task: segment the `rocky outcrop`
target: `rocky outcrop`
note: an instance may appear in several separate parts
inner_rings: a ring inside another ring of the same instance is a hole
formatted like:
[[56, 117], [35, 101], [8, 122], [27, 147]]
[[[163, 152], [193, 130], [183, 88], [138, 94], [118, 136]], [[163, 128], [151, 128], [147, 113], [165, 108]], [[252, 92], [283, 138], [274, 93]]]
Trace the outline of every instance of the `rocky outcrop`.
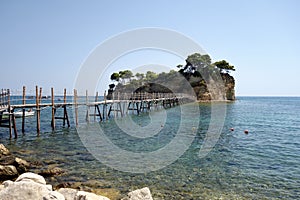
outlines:
[[3, 182], [2, 187], [0, 187], [0, 200], [21, 200], [25, 199], [36, 200], [48, 200], [52, 199], [61, 200], [109, 200], [109, 198], [91, 193], [90, 192], [80, 191], [73, 189], [66, 188], [62, 188], [57, 191], [53, 191], [52, 185], [47, 185], [45, 179], [40, 175], [28, 172], [19, 176], [14, 182], [9, 180]]
[[54, 165], [43, 165], [31, 163], [23, 159], [16, 157], [10, 153], [8, 149], [2, 144], [0, 144], [0, 181], [3, 181], [9, 179], [13, 179], [17, 177], [21, 174], [30, 171], [28, 170], [33, 170], [37, 173], [45, 177], [54, 176], [58, 176], [66, 172], [66, 171]]
[[29, 166], [29, 163], [26, 161], [20, 158], [14, 157], [9, 151], [3, 144], [0, 144], [0, 180], [4, 180], [13, 178], [17, 177], [20, 173], [25, 172]]
[[[19, 176], [14, 182], [9, 180], [3, 182], [0, 186], [0, 200], [22, 200], [26, 199], [35, 200], [111, 200], [104, 196], [95, 194], [90, 192], [82, 191], [70, 188], [61, 188], [54, 192], [52, 185], [48, 185], [45, 180], [43, 176], [34, 173], [28, 172]], [[149, 187], [144, 187], [146, 188], [139, 189], [128, 193], [126, 197], [122, 198], [122, 200], [153, 200]]]
[[[26, 171], [34, 165], [25, 160], [13, 156], [4, 145], [0, 144], [0, 179], [5, 181], [0, 186], [0, 200], [17, 200], [21, 199], [40, 200], [109, 200], [108, 196], [112, 199], [120, 199], [124, 197], [123, 200], [153, 200], [149, 188], [144, 188], [130, 192], [127, 196], [121, 195], [119, 190], [109, 187], [104, 187], [103, 181], [91, 180], [84, 182], [77, 182], [61, 184], [55, 187], [47, 184], [44, 177], [48, 176], [59, 175], [65, 171], [54, 165], [49, 165], [46, 169], [38, 170], [39, 174], [30, 172], [20, 173]], [[72, 187], [70, 188], [63, 188], [65, 187]], [[15, 181], [10, 181], [15, 179]]]

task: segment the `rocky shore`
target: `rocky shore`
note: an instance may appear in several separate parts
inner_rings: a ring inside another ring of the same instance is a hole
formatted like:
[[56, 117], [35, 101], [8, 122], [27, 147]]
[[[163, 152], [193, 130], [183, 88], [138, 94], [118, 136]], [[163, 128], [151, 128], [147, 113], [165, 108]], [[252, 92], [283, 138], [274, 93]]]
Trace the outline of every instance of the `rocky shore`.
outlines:
[[[147, 187], [130, 192], [126, 195], [121, 195], [116, 192], [113, 196], [111, 193], [104, 190], [99, 187], [99, 183], [95, 182], [86, 183], [85, 185], [89, 185], [91, 187], [80, 187], [80, 184], [76, 183], [72, 184], [59, 184], [55, 186], [46, 183], [45, 176], [56, 176], [66, 172], [62, 169], [55, 167], [42, 168], [39, 170], [34, 170], [35, 173], [31, 172], [32, 169], [36, 169], [38, 164], [30, 162], [12, 155], [6, 147], [2, 144], [0, 144], [0, 180], [2, 183], [0, 186], [0, 200], [5, 200], [51, 200], [110, 200], [118, 199], [125, 200], [152, 200], [150, 189]], [[94, 188], [92, 190], [88, 188]]]

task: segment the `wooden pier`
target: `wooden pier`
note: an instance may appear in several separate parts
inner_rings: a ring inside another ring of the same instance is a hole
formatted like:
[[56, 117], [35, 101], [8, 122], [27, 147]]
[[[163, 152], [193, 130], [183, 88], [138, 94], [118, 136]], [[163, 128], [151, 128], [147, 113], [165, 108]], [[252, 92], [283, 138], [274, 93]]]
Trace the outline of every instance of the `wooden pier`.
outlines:
[[[72, 107], [74, 112], [74, 117], [75, 125], [78, 126], [79, 122], [79, 107], [84, 106], [86, 109], [85, 118], [85, 122], [90, 122], [91, 118], [95, 121], [99, 119], [99, 121], [103, 121], [113, 117], [123, 117], [129, 114], [136, 114], [138, 115], [143, 112], [149, 112], [156, 109], [173, 107], [186, 102], [190, 102], [191, 98], [183, 94], [163, 93], [116, 93], [118, 94], [113, 93], [109, 100], [105, 91], [102, 101], [100, 99], [97, 91], [94, 101], [90, 101], [88, 91], [86, 91], [85, 100], [84, 102], [82, 97], [79, 97], [76, 89], [73, 90], [72, 101], [67, 101], [67, 92], [64, 88], [63, 98], [63, 102], [55, 102], [54, 88], [51, 88], [51, 101], [43, 104], [42, 99], [46, 96], [42, 96], [42, 88], [36, 86], [35, 91], [35, 103], [26, 103], [26, 88], [24, 85], [21, 99], [22, 103], [16, 104], [11, 103], [11, 94], [9, 89], [2, 89], [0, 92], [0, 127], [10, 128], [9, 129], [10, 138], [12, 138], [12, 130], [14, 130], [14, 137], [17, 139], [18, 135], [16, 123], [15, 110], [22, 110], [22, 133], [25, 133], [25, 116], [26, 110], [30, 109], [35, 110], [36, 120], [36, 127], [37, 135], [40, 136], [40, 126], [41, 112], [43, 108], [50, 107], [52, 108], [51, 117], [51, 123], [52, 130], [55, 130], [57, 120], [62, 120], [64, 126], [70, 127], [70, 121], [67, 107]], [[57, 116], [57, 109], [62, 109], [63, 116]]]

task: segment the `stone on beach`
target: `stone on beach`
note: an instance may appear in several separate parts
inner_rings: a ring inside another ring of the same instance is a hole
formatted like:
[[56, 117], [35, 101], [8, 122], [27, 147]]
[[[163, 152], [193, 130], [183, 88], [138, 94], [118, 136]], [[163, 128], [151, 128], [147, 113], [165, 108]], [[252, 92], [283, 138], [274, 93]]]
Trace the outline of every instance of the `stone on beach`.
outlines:
[[25, 173], [20, 176], [15, 182], [9, 181], [4, 182], [4, 187], [5, 188], [0, 191], [0, 199], [3, 200], [17, 200], [30, 199], [32, 200], [43, 199], [43, 197], [47, 195], [51, 192], [52, 188], [52, 187], [47, 186], [45, 181], [42, 181], [43, 177], [38, 177], [39, 175], [31, 173]]
[[63, 196], [61, 193], [60, 193], [56, 191], [53, 191], [51, 192], [47, 195], [43, 197], [43, 200], [65, 200], [64, 194]]
[[99, 196], [95, 194], [88, 192], [82, 191], [78, 191], [75, 196], [74, 200], [109, 200], [109, 198], [103, 196]]
[[27, 173], [25, 173], [21, 175], [17, 178], [15, 182], [28, 181], [34, 182], [44, 185], [46, 185], [46, 182], [43, 176], [33, 173], [29, 172]]
[[57, 191], [62, 194], [65, 198], [65, 200], [74, 200], [75, 197], [77, 193], [77, 190], [76, 189], [68, 188], [61, 188], [58, 190]]
[[68, 188], [62, 188], [57, 191], [53, 191], [52, 185], [47, 185], [45, 180], [43, 176], [29, 172], [21, 175], [14, 182], [9, 180], [3, 182], [0, 188], [0, 200], [21, 200], [25, 199], [36, 200], [109, 200], [109, 198], [91, 193]]
[[140, 189], [132, 191], [133, 192], [128, 193], [128, 196], [122, 199], [123, 200], [153, 200], [150, 190], [148, 187], [146, 187], [141, 189]]

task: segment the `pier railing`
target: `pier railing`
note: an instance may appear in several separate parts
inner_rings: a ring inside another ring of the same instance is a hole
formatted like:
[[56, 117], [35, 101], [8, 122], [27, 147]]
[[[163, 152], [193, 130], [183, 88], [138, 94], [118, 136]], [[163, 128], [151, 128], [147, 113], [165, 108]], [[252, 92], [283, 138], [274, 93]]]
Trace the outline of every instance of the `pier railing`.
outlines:
[[9, 103], [10, 99], [10, 90], [8, 89], [1, 89], [0, 94], [0, 112], [2, 109], [2, 111], [7, 109], [9, 105], [10, 101]]

